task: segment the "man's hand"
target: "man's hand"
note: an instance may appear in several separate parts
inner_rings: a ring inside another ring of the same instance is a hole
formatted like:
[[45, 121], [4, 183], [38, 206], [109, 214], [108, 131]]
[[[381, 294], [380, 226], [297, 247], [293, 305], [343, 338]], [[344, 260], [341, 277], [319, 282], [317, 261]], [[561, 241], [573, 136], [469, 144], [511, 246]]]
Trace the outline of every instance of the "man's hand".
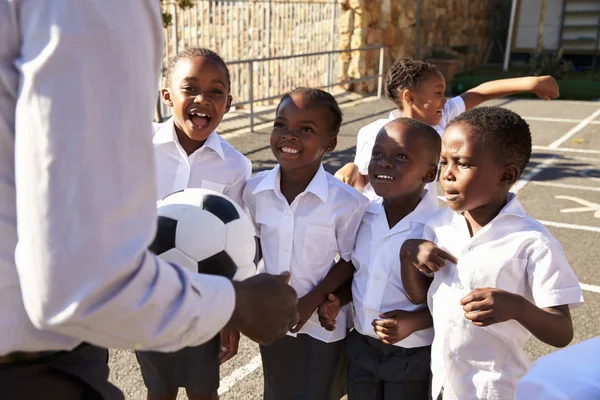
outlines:
[[291, 333], [295, 333], [299, 332], [304, 325], [323, 301], [322, 297], [315, 291], [313, 290], [298, 300], [298, 308], [299, 320], [296, 326], [293, 327], [290, 331]]
[[269, 274], [259, 274], [240, 282], [233, 282], [236, 293], [236, 303], [234, 312], [227, 326], [238, 330], [255, 342], [266, 345], [284, 336], [288, 331], [299, 322], [297, 293], [288, 283], [291, 275], [287, 272], [277, 276]]
[[322, 327], [329, 331], [335, 330], [336, 326], [336, 319], [339, 312], [341, 308], [341, 302], [339, 298], [333, 294], [329, 294], [327, 299], [318, 307], [318, 314], [320, 323]]
[[465, 318], [472, 321], [475, 326], [485, 326], [513, 319], [518, 319], [519, 312], [522, 308], [522, 303], [523, 297], [519, 295], [502, 290], [493, 288], [483, 288], [479, 289], [475, 289], [461, 300], [461, 304], [465, 313]]
[[534, 93], [539, 97], [545, 100], [548, 100], [560, 97], [559, 96], [559, 88], [557, 83], [555, 79], [551, 76], [541, 76], [539, 77], [535, 77], [534, 87], [532, 91]]
[[343, 182], [349, 185], [353, 186], [356, 184], [359, 174], [359, 170], [357, 165], [353, 163], [348, 163], [345, 165], [336, 172], [334, 176]]
[[221, 351], [219, 355], [220, 363], [222, 364], [236, 355], [238, 351], [238, 346], [240, 338], [240, 333], [235, 329], [225, 328], [221, 330], [220, 335]]
[[403, 263], [405, 262], [409, 263], [418, 269], [423, 273], [429, 276], [445, 266], [448, 260], [449, 261], [457, 265], [458, 261], [455, 257], [441, 249], [431, 241], [416, 239], [408, 239], [402, 245], [400, 257]]
[[418, 330], [415, 321], [415, 315], [414, 313], [401, 310], [395, 310], [380, 315], [381, 319], [373, 320], [372, 325], [376, 334], [383, 343], [388, 344], [394, 344], [404, 339], [417, 330]]

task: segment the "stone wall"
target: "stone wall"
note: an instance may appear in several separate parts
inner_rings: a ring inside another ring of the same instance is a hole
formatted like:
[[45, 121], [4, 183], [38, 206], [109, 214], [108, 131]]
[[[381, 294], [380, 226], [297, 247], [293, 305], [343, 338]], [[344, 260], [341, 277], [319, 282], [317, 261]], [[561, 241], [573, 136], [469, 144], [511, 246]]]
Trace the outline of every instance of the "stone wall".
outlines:
[[[491, 32], [492, 13], [496, 4], [496, 0], [421, 0], [420, 23], [417, 23], [417, 0], [340, 0], [342, 8], [340, 31], [340, 48], [345, 49], [379, 45], [385, 45], [384, 74], [395, 59], [403, 57], [427, 59], [434, 50], [457, 55], [463, 64], [468, 61], [469, 65], [480, 64], [485, 56]], [[379, 51], [356, 51], [343, 54], [339, 74], [340, 79], [355, 79], [377, 74], [379, 67]], [[371, 92], [376, 89], [377, 80], [354, 84], [349, 88], [359, 92]], [[467, 47], [471, 50], [468, 55], [462, 55], [452, 50], [455, 45]], [[417, 24], [419, 31], [417, 36]]]

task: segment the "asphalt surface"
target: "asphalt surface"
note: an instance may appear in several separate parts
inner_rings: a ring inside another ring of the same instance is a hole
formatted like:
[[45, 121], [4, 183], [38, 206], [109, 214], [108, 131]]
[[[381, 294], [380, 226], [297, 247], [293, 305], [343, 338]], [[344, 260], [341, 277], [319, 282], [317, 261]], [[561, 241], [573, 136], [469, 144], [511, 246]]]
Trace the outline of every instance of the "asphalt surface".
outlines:
[[[517, 112], [529, 122], [533, 133], [534, 153], [522, 181], [515, 186], [519, 200], [530, 215], [542, 221], [560, 241], [584, 289], [585, 304], [572, 312], [575, 330], [574, 343], [600, 335], [600, 232], [600, 102], [552, 101], [506, 99], [486, 103], [485, 105], [499, 105]], [[356, 134], [361, 127], [376, 119], [386, 118], [394, 105], [384, 99], [368, 98], [357, 100], [355, 95], [340, 96], [344, 118], [336, 150], [325, 158], [325, 168], [332, 173], [347, 162], [352, 161], [355, 153]], [[238, 355], [221, 367], [221, 399], [262, 399], [262, 373], [256, 344], [242, 338]], [[272, 167], [276, 164], [268, 144], [269, 126], [273, 111], [266, 110], [256, 121], [258, 125], [255, 133], [244, 132], [249, 123], [243, 111], [234, 112], [224, 121], [221, 131], [234, 147], [245, 154], [252, 161], [255, 172]], [[123, 390], [128, 399], [145, 399], [145, 391], [136, 361], [130, 351], [112, 350], [111, 355], [111, 380]], [[555, 350], [533, 338], [526, 347], [530, 358], [534, 359]], [[184, 392], [180, 391], [178, 399], [185, 399]]]

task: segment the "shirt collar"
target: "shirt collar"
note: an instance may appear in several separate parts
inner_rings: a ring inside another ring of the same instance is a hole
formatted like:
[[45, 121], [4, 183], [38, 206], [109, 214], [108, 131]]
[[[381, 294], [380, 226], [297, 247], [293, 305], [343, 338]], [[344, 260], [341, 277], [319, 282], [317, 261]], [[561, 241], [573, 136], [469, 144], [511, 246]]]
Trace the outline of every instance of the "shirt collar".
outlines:
[[391, 111], [389, 115], [389, 120], [391, 121], [399, 118], [402, 117], [402, 113], [400, 110], [396, 109], [392, 111]]
[[[175, 131], [173, 118], [170, 119], [159, 125], [153, 138], [153, 144], [158, 145], [160, 144], [171, 143], [179, 144]], [[223, 160], [225, 158], [220, 138], [214, 130], [208, 137], [203, 146], [211, 149], [217, 153]]]
[[[391, 234], [403, 231], [409, 228], [412, 223], [416, 223], [425, 224], [430, 217], [437, 211], [438, 207], [437, 198], [428, 189], [424, 189], [420, 200], [415, 209], [393, 227], [389, 230]], [[385, 226], [389, 226], [388, 225], [383, 206], [383, 199], [380, 198], [371, 202], [366, 211], [378, 215], [377, 219], [381, 219]]]
[[[322, 165], [321, 165], [313, 178], [305, 190], [305, 192], [310, 192], [316, 195], [322, 202], [327, 203], [328, 199], [329, 189], [327, 174]], [[276, 165], [272, 170], [268, 172], [264, 179], [259, 183], [253, 192], [255, 194], [265, 191], [272, 190], [277, 193], [281, 193], [280, 186], [280, 166]]]

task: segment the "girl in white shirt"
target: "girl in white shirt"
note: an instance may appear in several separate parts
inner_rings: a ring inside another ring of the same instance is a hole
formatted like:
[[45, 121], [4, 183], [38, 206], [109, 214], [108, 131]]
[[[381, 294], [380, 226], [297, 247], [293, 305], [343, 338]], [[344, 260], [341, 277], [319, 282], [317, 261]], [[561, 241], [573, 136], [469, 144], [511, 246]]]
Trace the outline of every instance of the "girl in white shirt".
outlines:
[[532, 334], [545, 343], [559, 347], [568, 345], [574, 336], [569, 307], [583, 303], [581, 289], [559, 243], [543, 225], [527, 215], [518, 200], [509, 190], [520, 176], [531, 156], [531, 135], [528, 124], [514, 112], [498, 107], [480, 107], [462, 114], [448, 126], [442, 140], [440, 181], [448, 206], [440, 211], [427, 222], [422, 240], [407, 240], [401, 250], [402, 278], [407, 295], [417, 305], [427, 300], [432, 315], [435, 333], [432, 349], [433, 397], [447, 399], [514, 399], [517, 381], [526, 373], [529, 364], [523, 347]]
[[[558, 98], [559, 90], [556, 81], [550, 76], [514, 78], [486, 82], [450, 100], [445, 99], [446, 82], [444, 77], [435, 65], [422, 61], [407, 59], [400, 59], [395, 62], [387, 73], [385, 85], [386, 97], [396, 105], [397, 109], [391, 112], [388, 118], [375, 121], [360, 129], [357, 137], [356, 156], [353, 163], [348, 163], [335, 173], [336, 177], [362, 191], [369, 197], [377, 198], [369, 182], [367, 169], [376, 135], [381, 127], [391, 120], [401, 117], [413, 118], [430, 125], [441, 135], [449, 122], [458, 115], [477, 106], [486, 101], [522, 92], [531, 92], [544, 99]], [[427, 185], [431, 191], [435, 191], [435, 185]]]
[[[271, 149], [279, 164], [274, 169], [259, 173], [248, 181], [243, 196], [245, 207], [254, 220], [260, 241], [264, 264], [260, 272], [276, 273], [291, 272], [290, 285], [298, 292], [300, 321], [285, 337], [268, 346], [260, 346], [264, 375], [264, 400], [294, 399], [299, 400], [337, 400], [343, 395], [346, 363], [344, 344], [348, 323], [345, 311], [334, 330], [329, 331], [321, 327], [315, 311], [331, 292], [352, 276], [353, 268], [349, 261], [357, 230], [368, 201], [362, 194], [325, 172], [322, 163], [323, 156], [335, 148], [342, 119], [341, 112], [333, 96], [321, 90], [300, 88], [284, 96], [278, 106], [270, 141]], [[338, 253], [341, 259], [335, 262]]]
[[[189, 48], [177, 54], [169, 63], [165, 87], [161, 91], [163, 102], [173, 108], [173, 117], [164, 123], [157, 126], [153, 141], [157, 168], [158, 198], [189, 187], [199, 187], [213, 190], [226, 194], [241, 205], [241, 195], [246, 181], [251, 175], [251, 163], [216, 133], [216, 129], [231, 106], [229, 69], [219, 55], [205, 48]], [[187, 347], [174, 353], [136, 352], [145, 384], [148, 389], [148, 400], [175, 400], [179, 387], [184, 387], [190, 400], [216, 399], [219, 385], [219, 365], [237, 354], [239, 331], [224, 328], [219, 335], [201, 346]]]

